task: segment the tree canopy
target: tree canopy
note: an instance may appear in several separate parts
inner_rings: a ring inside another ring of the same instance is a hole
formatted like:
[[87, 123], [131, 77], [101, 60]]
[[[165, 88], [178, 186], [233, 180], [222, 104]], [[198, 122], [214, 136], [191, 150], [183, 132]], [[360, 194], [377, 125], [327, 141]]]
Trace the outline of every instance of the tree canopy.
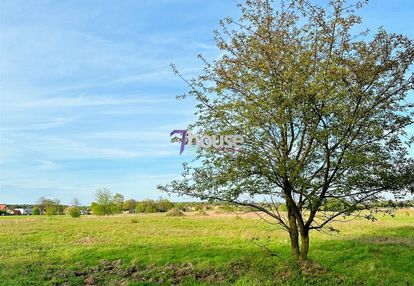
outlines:
[[[322, 228], [342, 215], [363, 215], [371, 220], [376, 210], [374, 202], [391, 195], [398, 199], [414, 190], [414, 164], [408, 148], [414, 139], [406, 134], [406, 128], [413, 123], [413, 104], [407, 101], [407, 93], [414, 89], [413, 63], [414, 57], [414, 42], [405, 36], [386, 32], [382, 27], [373, 35], [366, 31], [355, 33], [362, 20], [356, 13], [366, 3], [334, 0], [324, 7], [307, 0], [282, 1], [275, 3], [270, 0], [255, 0], [240, 4], [241, 14], [239, 19], [226, 18], [221, 22], [220, 30], [215, 32], [215, 40], [222, 55], [212, 63], [200, 56], [204, 63], [204, 73], [186, 82], [191, 90], [182, 97], [193, 96], [197, 101], [196, 111], [197, 119], [188, 129], [195, 134], [228, 134], [243, 135], [244, 141], [242, 149], [235, 152], [224, 152], [211, 148], [198, 149], [196, 159], [184, 165], [183, 177], [159, 188], [163, 191], [205, 199], [224, 201], [254, 207], [288, 231], [291, 240], [292, 256], [307, 259], [309, 243], [309, 230]], [[287, 213], [279, 211], [281, 201], [286, 205]], [[337, 202], [334, 208], [323, 208], [328, 202]], [[271, 204], [260, 204], [259, 200], [265, 200]]]

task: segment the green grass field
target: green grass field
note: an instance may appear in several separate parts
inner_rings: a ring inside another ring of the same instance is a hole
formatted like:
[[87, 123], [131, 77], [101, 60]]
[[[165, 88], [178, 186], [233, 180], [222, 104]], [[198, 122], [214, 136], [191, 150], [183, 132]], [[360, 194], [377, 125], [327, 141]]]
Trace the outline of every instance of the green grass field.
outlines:
[[340, 233], [328, 234], [320, 232], [311, 233], [310, 263], [298, 266], [289, 257], [289, 243], [287, 234], [275, 226], [265, 223], [254, 214], [210, 214], [206, 216], [187, 215], [182, 217], [168, 217], [163, 214], [131, 215], [102, 217], [86, 216], [76, 219], [65, 216], [0, 217], [0, 285], [169, 285], [173, 284], [188, 285], [414, 285], [414, 210], [400, 210], [395, 217], [380, 217], [378, 221], [354, 220], [348, 223], [337, 223]]

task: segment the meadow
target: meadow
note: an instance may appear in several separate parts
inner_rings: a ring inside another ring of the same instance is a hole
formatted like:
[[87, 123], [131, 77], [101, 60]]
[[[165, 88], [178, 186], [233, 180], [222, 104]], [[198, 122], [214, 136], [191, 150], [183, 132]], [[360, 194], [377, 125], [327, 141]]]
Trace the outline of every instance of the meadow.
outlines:
[[398, 210], [395, 217], [381, 215], [375, 223], [360, 218], [347, 223], [336, 223], [339, 233], [312, 232], [311, 236], [310, 263], [299, 265], [291, 259], [287, 233], [275, 226], [265, 222], [253, 213], [219, 213], [212, 211], [206, 214], [192, 213], [179, 217], [169, 217], [164, 214], [146, 214], [106, 216], [83, 216], [77, 219], [66, 216], [42, 216], [0, 217], [0, 285], [170, 285], [174, 284], [183, 285], [414, 285], [414, 210]]

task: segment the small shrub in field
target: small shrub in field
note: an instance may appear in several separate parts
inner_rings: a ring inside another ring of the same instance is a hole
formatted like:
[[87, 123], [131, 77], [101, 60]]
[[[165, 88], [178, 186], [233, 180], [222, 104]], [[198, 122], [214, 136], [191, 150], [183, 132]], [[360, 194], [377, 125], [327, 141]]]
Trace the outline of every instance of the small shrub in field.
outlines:
[[68, 212], [69, 215], [74, 218], [79, 218], [81, 214], [80, 210], [79, 208], [74, 206], [75, 207], [69, 207], [67, 212]]
[[165, 212], [173, 208], [175, 206], [169, 200], [165, 199], [161, 199], [156, 202], [156, 207], [159, 212]]
[[184, 214], [180, 209], [176, 208], [173, 208], [169, 210], [166, 214], [168, 216], [184, 216]]
[[38, 207], [34, 207], [36, 208], [33, 208], [32, 213], [32, 215], [40, 215], [40, 209]]

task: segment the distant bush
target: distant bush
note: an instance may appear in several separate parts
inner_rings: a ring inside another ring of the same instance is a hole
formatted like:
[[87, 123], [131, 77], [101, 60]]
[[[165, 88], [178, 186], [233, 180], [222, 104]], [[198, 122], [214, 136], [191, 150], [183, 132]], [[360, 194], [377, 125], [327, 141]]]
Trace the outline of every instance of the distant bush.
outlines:
[[173, 208], [173, 203], [166, 199], [162, 199], [157, 201], [151, 200], [146, 200], [139, 202], [136, 203], [136, 212], [139, 213], [148, 213], [165, 212]]
[[64, 213], [64, 207], [61, 203], [59, 199], [49, 199], [42, 197], [37, 201], [37, 206], [40, 210], [39, 211], [40, 214], [45, 214], [50, 216], [53, 215], [60, 215]]
[[145, 211], [145, 206], [143, 202], [138, 202], [136, 203], [135, 212], [138, 213], [144, 213]]
[[147, 205], [145, 209], [145, 213], [157, 213], [158, 211], [157, 207], [154, 205], [148, 204], [150, 205]]
[[40, 215], [40, 208], [36, 207], [34, 209], [33, 207], [32, 214], [33, 215]]
[[175, 217], [180, 216], [184, 216], [184, 214], [180, 209], [176, 208], [173, 208], [169, 210], [166, 214], [166, 216], [173, 216]]
[[339, 211], [343, 209], [348, 205], [346, 201], [342, 199], [336, 199], [331, 198], [333, 199], [328, 199], [324, 201], [322, 208], [325, 211]]
[[107, 209], [101, 205], [94, 202], [92, 202], [91, 206], [91, 210], [94, 215], [101, 215], [110, 214], [110, 212], [105, 210], [110, 210], [108, 209]]
[[174, 207], [173, 203], [166, 199], [161, 199], [156, 202], [156, 207], [159, 212], [166, 212]]
[[75, 218], [79, 218], [81, 214], [79, 207], [73, 206], [74, 207], [70, 207], [67, 209], [67, 213], [72, 217]]
[[136, 201], [133, 199], [129, 199], [124, 202], [124, 210], [129, 211], [127, 212], [131, 213], [135, 212], [136, 206]]
[[136, 205], [136, 212], [139, 213], [153, 213], [158, 212], [155, 201], [151, 200], [143, 200], [145, 201], [138, 202]]
[[45, 211], [46, 215], [50, 216], [52, 215], [56, 215], [58, 212], [58, 210], [56, 206], [54, 205], [47, 205], [45, 209]]

